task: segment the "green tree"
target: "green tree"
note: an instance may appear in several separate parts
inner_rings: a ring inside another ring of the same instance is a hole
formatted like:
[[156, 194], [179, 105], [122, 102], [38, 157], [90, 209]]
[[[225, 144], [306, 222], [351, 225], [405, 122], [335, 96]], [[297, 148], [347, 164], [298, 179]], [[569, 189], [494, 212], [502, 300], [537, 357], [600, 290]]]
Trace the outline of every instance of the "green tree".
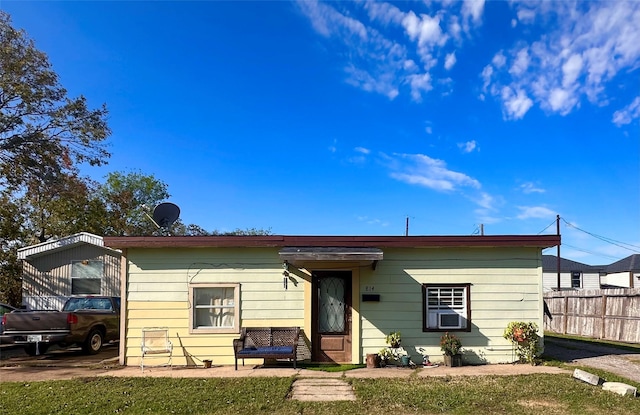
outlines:
[[100, 189], [100, 196], [105, 206], [107, 213], [107, 225], [104, 231], [104, 235], [124, 236], [135, 236], [151, 235], [155, 233], [157, 228], [149, 218], [150, 213], [155, 206], [170, 197], [167, 188], [167, 184], [157, 179], [152, 175], [146, 175], [139, 172], [124, 173], [116, 172], [109, 174]]
[[22, 222], [26, 212], [23, 206], [11, 199], [7, 191], [0, 193], [0, 302], [3, 302], [15, 305], [19, 305], [21, 301], [21, 266], [17, 256], [17, 250], [21, 245], [24, 238]]
[[0, 10], [0, 185], [20, 190], [26, 183], [43, 179], [45, 175], [54, 176], [74, 170], [79, 163], [94, 165], [104, 164], [110, 155], [105, 147], [104, 141], [110, 134], [106, 119], [107, 113], [106, 105], [94, 110], [88, 109], [85, 97], [69, 98], [66, 91], [59, 83], [57, 74], [53, 71], [46, 55], [35, 48], [34, 42], [23, 31], [12, 28], [10, 15]]

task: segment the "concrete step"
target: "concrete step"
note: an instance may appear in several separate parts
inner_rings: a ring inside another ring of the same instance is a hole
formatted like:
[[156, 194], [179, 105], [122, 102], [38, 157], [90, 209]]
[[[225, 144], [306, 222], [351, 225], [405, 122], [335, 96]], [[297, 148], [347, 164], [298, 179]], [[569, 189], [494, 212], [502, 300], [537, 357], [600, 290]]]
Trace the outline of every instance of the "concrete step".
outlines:
[[302, 401], [355, 401], [356, 397], [350, 385], [345, 381], [338, 379], [327, 379], [305, 378], [294, 381], [291, 394], [290, 399]]

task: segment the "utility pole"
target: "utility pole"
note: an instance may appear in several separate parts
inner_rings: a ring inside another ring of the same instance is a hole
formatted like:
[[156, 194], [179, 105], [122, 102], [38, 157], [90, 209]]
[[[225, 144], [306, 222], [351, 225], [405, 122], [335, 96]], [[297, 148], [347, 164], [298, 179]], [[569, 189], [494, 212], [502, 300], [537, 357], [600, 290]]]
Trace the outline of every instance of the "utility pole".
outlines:
[[406, 236], [410, 235], [409, 234], [409, 216], [406, 217], [405, 235]]
[[[560, 291], [561, 289], [561, 268], [560, 247], [561, 243], [558, 243], [557, 248], [557, 290]], [[558, 215], [557, 214], [556, 225], [557, 236], [560, 236], [560, 216]]]

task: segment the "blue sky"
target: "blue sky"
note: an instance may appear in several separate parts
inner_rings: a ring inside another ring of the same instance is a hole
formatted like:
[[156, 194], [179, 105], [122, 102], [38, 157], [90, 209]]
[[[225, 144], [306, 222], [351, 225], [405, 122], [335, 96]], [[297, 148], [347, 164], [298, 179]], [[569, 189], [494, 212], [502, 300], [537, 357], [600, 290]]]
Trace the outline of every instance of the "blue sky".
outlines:
[[110, 112], [110, 163], [104, 168], [83, 168], [83, 173], [101, 181], [109, 171], [140, 171], [166, 182], [184, 222], [222, 231], [251, 227], [268, 228], [275, 234], [328, 235], [404, 235], [407, 216], [410, 235], [471, 235], [483, 225], [485, 234], [534, 234], [555, 232], [555, 215], [561, 215], [562, 257], [591, 264], [606, 264], [640, 251], [640, 1], [492, 1], [396, 2], [338, 1], [181, 2], [159, 1], [0, 1], [0, 7], [11, 15], [15, 27], [23, 28], [49, 58], [70, 96], [85, 95], [93, 107], [106, 103]]

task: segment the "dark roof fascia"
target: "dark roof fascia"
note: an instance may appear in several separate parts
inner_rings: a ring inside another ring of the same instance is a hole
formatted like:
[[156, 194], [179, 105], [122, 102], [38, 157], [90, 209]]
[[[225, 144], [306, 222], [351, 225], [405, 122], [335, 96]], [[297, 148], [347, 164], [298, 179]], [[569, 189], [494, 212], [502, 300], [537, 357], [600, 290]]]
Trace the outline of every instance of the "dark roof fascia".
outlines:
[[507, 235], [475, 236], [302, 236], [271, 235], [267, 236], [170, 236], [148, 237], [104, 237], [104, 245], [113, 248], [123, 249], [136, 248], [172, 248], [269, 247], [284, 247], [288, 246], [307, 247], [365, 247], [388, 248], [431, 248], [454, 247], [525, 247], [546, 248], [556, 246], [560, 243], [561, 237], [557, 235]]

